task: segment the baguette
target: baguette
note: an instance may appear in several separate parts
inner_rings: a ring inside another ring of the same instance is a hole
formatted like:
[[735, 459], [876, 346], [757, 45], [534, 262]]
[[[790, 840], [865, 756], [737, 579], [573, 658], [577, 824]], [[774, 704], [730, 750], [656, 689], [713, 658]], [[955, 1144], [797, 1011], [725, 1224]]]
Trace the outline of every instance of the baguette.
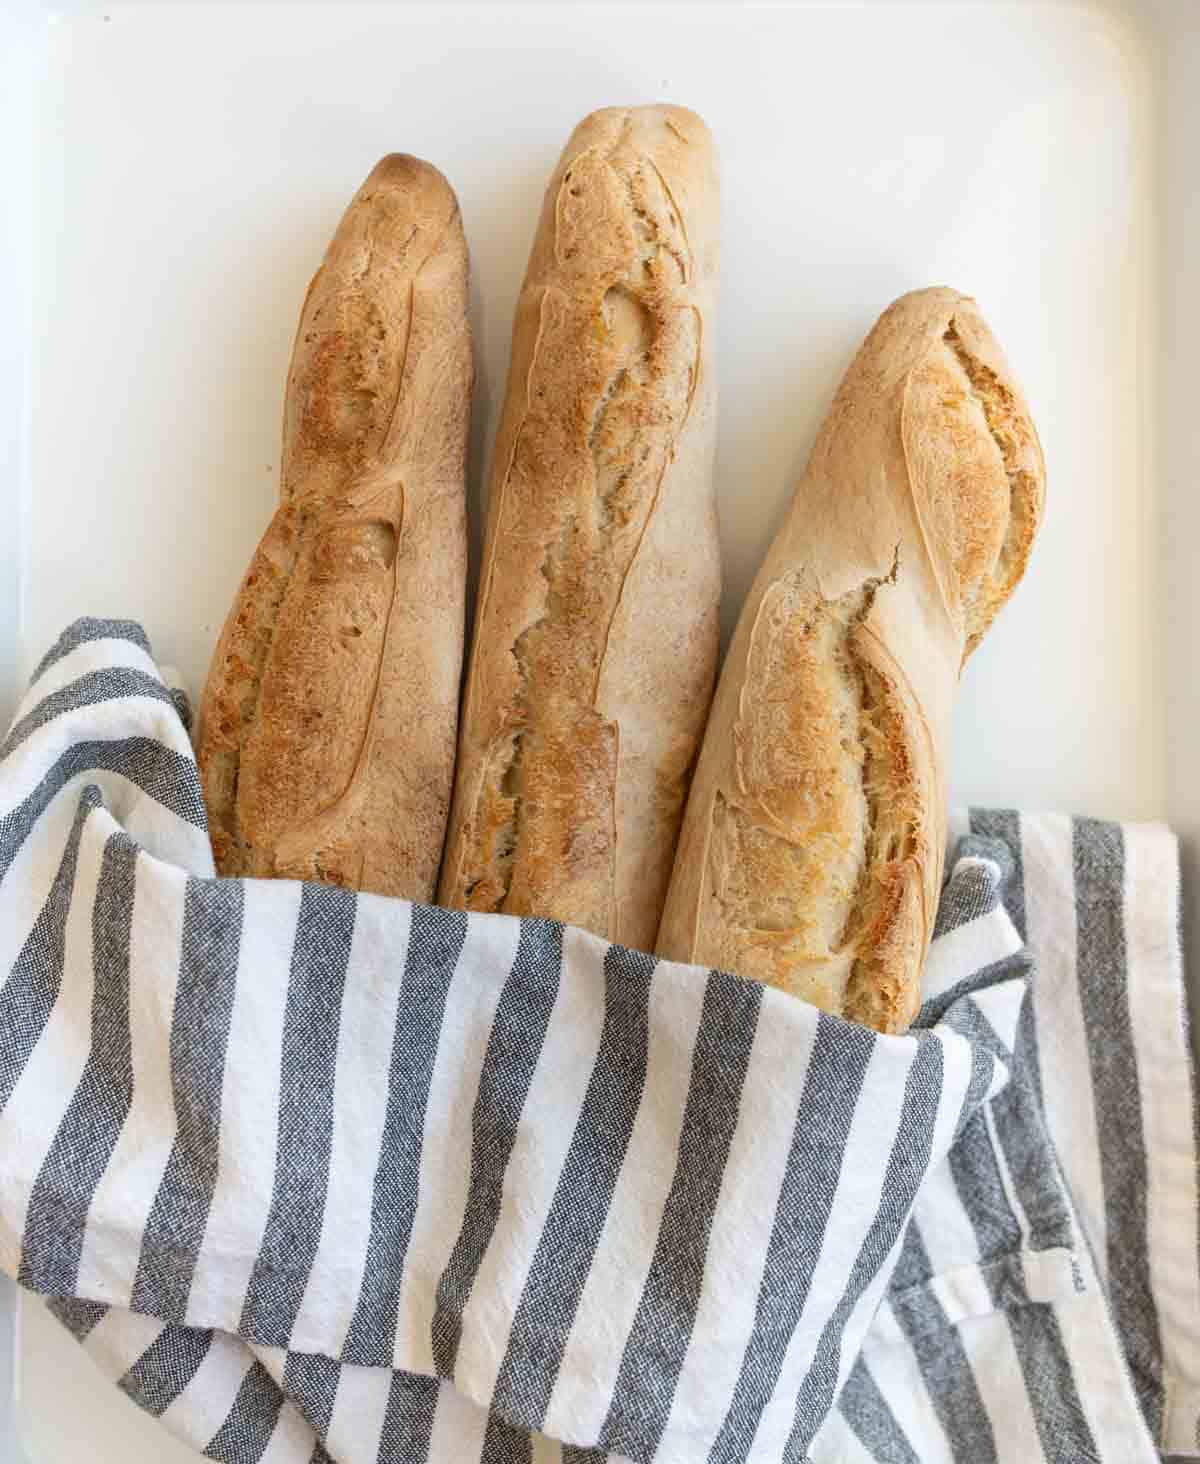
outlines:
[[467, 313], [468, 256], [457, 201], [438, 170], [412, 157], [392, 154], [377, 165], [348, 207], [304, 302], [286, 390], [279, 506], [246, 573], [217, 645], [202, 701], [198, 755], [217, 869], [222, 875], [290, 876], [426, 901], [433, 895], [450, 797], [463, 647], [466, 556], [464, 469], [473, 368]]
[[718, 262], [717, 184], [712, 143], [700, 118], [676, 106], [597, 111], [576, 128], [550, 181], [515, 318], [507, 398], [495, 450], [474, 646], [465, 697], [455, 793], [439, 895], [446, 906], [557, 918], [648, 950], [657, 930], [689, 777], [711, 698], [718, 648], [719, 564], [713, 478], [715, 383], [711, 361]]
[[734, 970], [883, 1031], [903, 1031], [914, 1015], [941, 882], [952, 700], [959, 672], [1024, 572], [1042, 512], [1045, 464], [1024, 399], [974, 302], [949, 289], [930, 289], [898, 299], [876, 324], [842, 381], [785, 520], [752, 587], [728, 652], [691, 792], [656, 950], [665, 958]]

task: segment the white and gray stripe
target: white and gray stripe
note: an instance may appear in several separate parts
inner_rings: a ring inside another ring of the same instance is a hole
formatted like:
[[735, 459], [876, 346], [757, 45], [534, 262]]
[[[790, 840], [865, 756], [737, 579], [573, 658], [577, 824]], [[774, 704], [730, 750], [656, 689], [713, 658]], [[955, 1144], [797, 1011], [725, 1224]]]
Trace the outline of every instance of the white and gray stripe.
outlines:
[[77, 1087], [31, 1190], [25, 1224], [25, 1239], [18, 1281], [31, 1289], [54, 1295], [73, 1294], [90, 1203], [114, 1150], [131, 1103], [132, 1083], [129, 1002], [129, 951], [139, 850], [123, 833], [115, 833], [106, 841], [92, 914], [94, 991], [88, 1056]]
[[437, 1301], [431, 1327], [434, 1363], [440, 1376], [453, 1378], [460, 1341], [463, 1314], [499, 1214], [505, 1171], [556, 997], [560, 972], [561, 929], [547, 921], [523, 921], [516, 955], [495, 1012], [473, 1110], [470, 1184], [462, 1224], [454, 1247], [437, 1286]]
[[396, 1013], [386, 1112], [379, 1150], [364, 1271], [355, 1310], [342, 1353], [346, 1361], [385, 1367], [391, 1364], [396, 1333], [401, 1275], [416, 1212], [425, 1115], [446, 999], [466, 935], [467, 922], [464, 914], [414, 905]]
[[295, 933], [284, 1023], [274, 1188], [267, 1220], [245, 1299], [239, 1331], [250, 1339], [271, 1346], [286, 1346], [294, 1326], [319, 1241], [327, 1183], [332, 1126], [333, 1084], [341, 997], [350, 956], [355, 904], [350, 892], [311, 884], [304, 886]]
[[[1170, 1299], [1200, 1296], [1194, 1126], [1190, 1125], [1174, 894], [1149, 901], [1164, 868], [1177, 892], [1173, 846], [1112, 825], [975, 812], [943, 892], [918, 1028], [906, 1039], [883, 1038], [727, 973], [688, 971], [547, 923], [454, 913], [317, 886], [213, 879], [182, 706], [157, 674], [138, 627], [94, 620], [72, 628], [45, 660], [0, 758], [0, 898], [13, 922], [0, 984], [0, 1262], [35, 1289], [131, 1398], [206, 1456], [233, 1464], [617, 1464], [843, 1462], [1141, 1463], [1154, 1457], [1150, 1434], [1187, 1440], [1200, 1422], [1192, 1314]], [[1063, 1061], [1089, 1102], [1066, 1104]], [[1066, 1179], [1081, 1174], [1088, 1203], [1077, 1213]], [[1065, 1137], [1084, 1151], [1057, 1162]]]
[[189, 1291], [217, 1179], [219, 1111], [213, 1100], [222, 1088], [236, 974], [236, 960], [244, 903], [239, 882], [191, 880], [186, 885], [178, 982], [170, 1039], [170, 1062], [177, 1133], [144, 1230], [130, 1307], [181, 1324], [186, 1318]]

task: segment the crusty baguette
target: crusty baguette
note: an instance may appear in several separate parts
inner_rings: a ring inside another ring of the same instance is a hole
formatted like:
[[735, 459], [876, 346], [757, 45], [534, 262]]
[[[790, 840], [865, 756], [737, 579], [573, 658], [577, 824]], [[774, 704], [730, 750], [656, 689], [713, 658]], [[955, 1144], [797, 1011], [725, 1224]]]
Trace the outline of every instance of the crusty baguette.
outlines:
[[718, 265], [718, 195], [713, 147], [705, 125], [693, 113], [670, 105], [597, 111], [576, 128], [550, 181], [516, 314], [506, 403], [494, 455], [479, 607], [463, 716], [456, 786], [439, 898], [447, 906], [558, 918], [647, 949], [655, 937], [689, 776], [710, 702], [718, 647], [719, 566], [713, 484], [715, 382], [711, 361]]
[[960, 669], [1023, 574], [1043, 508], [1044, 467], [1035, 427], [996, 342], [970, 299], [945, 288], [905, 295], [881, 316], [842, 382], [789, 511], [748, 597], [726, 659], [688, 805], [656, 949], [667, 958], [735, 970], [887, 1032], [904, 1030], [914, 1015], [942, 874], [951, 704]]
[[463, 645], [466, 554], [464, 467], [473, 369], [467, 313], [468, 256], [456, 198], [438, 170], [412, 157], [392, 154], [377, 165], [349, 206], [306, 296], [294, 348], [285, 402], [280, 504], [248, 569], [218, 642], [203, 699], [198, 753], [217, 867], [220, 873], [305, 878], [425, 901], [434, 891], [451, 789]]

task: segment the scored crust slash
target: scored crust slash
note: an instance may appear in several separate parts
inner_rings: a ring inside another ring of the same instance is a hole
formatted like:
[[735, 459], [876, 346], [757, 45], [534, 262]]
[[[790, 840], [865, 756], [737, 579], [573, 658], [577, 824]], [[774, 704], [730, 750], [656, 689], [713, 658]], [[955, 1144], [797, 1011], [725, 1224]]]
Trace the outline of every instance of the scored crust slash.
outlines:
[[647, 950], [654, 942], [690, 772], [707, 715], [718, 654], [719, 567], [712, 468], [715, 428], [715, 380], [711, 362], [717, 287], [717, 182], [712, 142], [701, 120], [680, 107], [650, 106], [597, 112], [575, 129], [549, 185], [516, 316], [506, 404], [496, 447], [475, 639], [466, 690], [454, 803], [439, 894], [446, 906], [552, 916]]
[[348, 208], [306, 297], [294, 347], [285, 405], [281, 501], [245, 576], [217, 646], [202, 704], [198, 752], [218, 872], [312, 879], [417, 899], [432, 898], [449, 804], [463, 647], [466, 558], [464, 474], [473, 367], [467, 313], [467, 249], [455, 194], [435, 167], [395, 154], [378, 163]]
[[884, 1031], [903, 1031], [916, 1013], [943, 868], [951, 705], [959, 672], [1023, 574], [1043, 508], [1044, 467], [1037, 435], [1022, 396], [973, 301], [949, 289], [929, 289], [902, 297], [881, 316], [842, 381], [782, 527], [750, 592], [727, 655], [690, 796], [656, 950], [671, 959], [734, 969]]

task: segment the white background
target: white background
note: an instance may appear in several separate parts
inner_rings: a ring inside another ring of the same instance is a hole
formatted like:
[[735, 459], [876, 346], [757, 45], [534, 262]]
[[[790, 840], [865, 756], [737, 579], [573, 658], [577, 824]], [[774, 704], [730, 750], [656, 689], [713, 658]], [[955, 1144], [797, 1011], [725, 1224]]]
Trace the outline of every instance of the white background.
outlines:
[[[1100, 5], [870, 4], [602, 6], [496, 5], [89, 5], [52, 22], [34, 106], [35, 162], [11, 217], [6, 285], [18, 327], [6, 343], [11, 469], [0, 483], [0, 704], [67, 621], [80, 613], [134, 616], [196, 691], [232, 592], [269, 514], [276, 489], [281, 394], [297, 309], [341, 210], [379, 155], [398, 148], [435, 160], [458, 190], [470, 244], [479, 375], [470, 494], [475, 510], [503, 392], [511, 315], [544, 182], [573, 123], [597, 105], [667, 99], [699, 109], [718, 138], [723, 174], [719, 485], [730, 627], [840, 375], [877, 313], [901, 291], [938, 282], [975, 294], [1027, 389], [1050, 469], [1046, 522], [1026, 581], [966, 671], [951, 779], [956, 800], [1188, 822], [1200, 804], [1186, 736], [1200, 681], [1186, 628], [1200, 598], [1186, 554], [1196, 513], [1183, 489], [1195, 441], [1187, 332], [1164, 287], [1185, 248], [1167, 168], [1192, 171], [1161, 91], [1152, 31]], [[177, 1454], [43, 1317], [27, 1316], [18, 1407], [35, 1464], [171, 1461]], [[11, 286], [31, 261], [32, 298]]]

